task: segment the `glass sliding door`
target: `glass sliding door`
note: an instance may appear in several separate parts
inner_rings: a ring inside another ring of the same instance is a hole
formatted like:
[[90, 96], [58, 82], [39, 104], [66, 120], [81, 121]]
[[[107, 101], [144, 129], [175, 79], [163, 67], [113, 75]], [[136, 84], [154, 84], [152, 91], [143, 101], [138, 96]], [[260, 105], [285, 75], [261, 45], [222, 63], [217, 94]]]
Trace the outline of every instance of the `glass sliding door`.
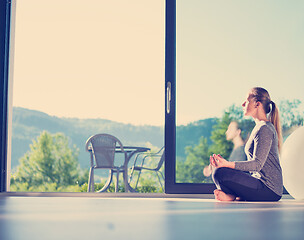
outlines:
[[244, 143], [254, 125], [253, 120], [243, 118], [241, 105], [249, 89], [258, 86], [266, 88], [281, 111], [281, 120], [285, 140], [294, 129], [303, 124], [304, 111], [303, 84], [304, 71], [303, 67], [304, 43], [304, 35], [302, 29], [304, 18], [301, 13], [304, 9], [304, 3], [300, 2], [288, 4], [282, 1], [241, 1], [237, 0], [225, 1], [176, 0], [167, 2], [167, 34], [166, 45], [167, 51], [166, 68], [167, 88], [170, 81], [171, 107], [175, 110], [167, 114], [166, 128], [170, 135], [166, 136], [166, 145], [168, 153], [167, 174], [167, 192], [176, 193], [211, 193], [214, 188], [208, 167], [210, 154], [215, 153], [220, 154], [227, 159], [232, 158], [231, 154], [235, 146], [232, 139], [227, 131], [229, 124], [233, 121], [238, 122]]
[[[11, 182], [11, 191], [72, 192], [86, 191], [90, 166], [90, 154], [85, 150], [86, 141], [90, 136], [101, 133], [111, 134], [118, 138], [124, 146], [149, 148], [151, 152], [158, 152], [164, 145], [164, 4], [162, 0], [143, 1], [139, 0], [126, 1], [84, 0], [24, 0], [17, 3], [16, 14], [15, 49], [13, 99]], [[137, 190], [161, 192], [162, 190], [157, 177], [153, 172], [145, 172], [140, 177]], [[95, 175], [96, 190], [101, 189], [107, 180], [108, 170], [96, 170]], [[134, 188], [138, 174], [130, 184]], [[123, 191], [123, 184], [121, 175], [120, 191]], [[129, 163], [129, 167], [133, 165], [134, 156]], [[118, 159], [122, 165], [123, 157]]]

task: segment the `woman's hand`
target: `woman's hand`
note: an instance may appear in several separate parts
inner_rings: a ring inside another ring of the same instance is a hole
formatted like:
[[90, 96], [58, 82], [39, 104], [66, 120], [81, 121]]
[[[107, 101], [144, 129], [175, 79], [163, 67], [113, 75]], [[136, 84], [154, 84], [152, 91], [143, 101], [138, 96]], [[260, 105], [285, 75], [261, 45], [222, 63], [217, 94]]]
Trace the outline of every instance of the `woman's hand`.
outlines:
[[214, 167], [219, 168], [224, 167], [231, 168], [235, 168], [235, 164], [234, 162], [230, 162], [226, 160], [218, 154], [212, 154], [214, 155], [210, 156], [210, 164]]

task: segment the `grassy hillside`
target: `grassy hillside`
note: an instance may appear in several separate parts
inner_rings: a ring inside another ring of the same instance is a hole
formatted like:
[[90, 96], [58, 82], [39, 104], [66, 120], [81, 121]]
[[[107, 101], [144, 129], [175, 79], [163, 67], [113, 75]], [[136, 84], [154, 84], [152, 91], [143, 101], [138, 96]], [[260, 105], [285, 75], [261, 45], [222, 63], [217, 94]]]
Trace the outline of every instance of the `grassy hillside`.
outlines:
[[[33, 140], [37, 138], [43, 130], [53, 133], [61, 132], [70, 138], [72, 144], [77, 146], [80, 150], [79, 161], [82, 168], [89, 168], [89, 155], [85, 150], [85, 144], [87, 139], [92, 135], [99, 133], [109, 133], [119, 138], [124, 145], [144, 146], [161, 148], [164, 144], [164, 131], [163, 127], [143, 125], [145, 126], [138, 126], [116, 122], [104, 119], [87, 119], [65, 118], [60, 118], [46, 114], [42, 112], [27, 109], [18, 107], [13, 107], [13, 114], [12, 143], [12, 168], [16, 167], [19, 163], [19, 159], [30, 149], [29, 146]], [[184, 150], [185, 146], [197, 144], [200, 137], [204, 136], [209, 139], [215, 119], [206, 119], [183, 126], [177, 126], [177, 155], [181, 156], [185, 155]]]

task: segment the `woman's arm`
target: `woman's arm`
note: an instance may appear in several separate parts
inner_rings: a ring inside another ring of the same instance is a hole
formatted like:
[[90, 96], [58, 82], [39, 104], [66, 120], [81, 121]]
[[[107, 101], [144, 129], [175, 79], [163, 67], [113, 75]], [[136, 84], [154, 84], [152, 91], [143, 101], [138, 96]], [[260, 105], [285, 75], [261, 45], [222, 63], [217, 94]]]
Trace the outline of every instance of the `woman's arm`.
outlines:
[[243, 171], [253, 171], [257, 172], [262, 169], [266, 161], [270, 151], [272, 144], [274, 138], [273, 133], [267, 126], [262, 126], [257, 132], [252, 141], [253, 147], [253, 152], [248, 154], [248, 161], [242, 161], [230, 162], [226, 160], [219, 155], [214, 154], [210, 157], [210, 161], [211, 165], [217, 168], [223, 167], [234, 168]]
[[235, 162], [235, 169], [241, 170], [244, 171], [253, 171], [257, 172], [261, 170], [263, 167], [266, 161], [270, 151], [272, 144], [274, 138], [273, 133], [266, 125], [263, 125], [257, 132], [253, 139], [251, 144], [253, 144], [253, 151], [251, 152], [247, 155], [248, 159], [247, 161], [241, 162]]

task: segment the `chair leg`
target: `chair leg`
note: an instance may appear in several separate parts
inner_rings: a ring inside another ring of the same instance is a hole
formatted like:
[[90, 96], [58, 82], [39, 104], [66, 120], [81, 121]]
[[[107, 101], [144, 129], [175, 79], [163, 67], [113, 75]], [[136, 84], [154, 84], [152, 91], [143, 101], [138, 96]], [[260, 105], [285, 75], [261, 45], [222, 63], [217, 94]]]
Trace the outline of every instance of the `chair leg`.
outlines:
[[164, 176], [161, 171], [158, 171], [160, 174], [163, 180], [164, 182], [165, 180]]
[[158, 173], [160, 173], [163, 179], [164, 179], [164, 178], [161, 172], [156, 172], [159, 182], [161, 186], [162, 191], [164, 192], [163, 185], [160, 178]]
[[139, 169], [138, 176], [134, 190], [135, 189], [136, 191], [137, 187], [141, 173], [142, 170], [140, 170]]
[[110, 170], [109, 171], [110, 176], [109, 176], [107, 181], [102, 189], [98, 191], [98, 193], [107, 191], [108, 187], [109, 189], [110, 184], [112, 181], [113, 176], [113, 172], [114, 171]]
[[123, 179], [125, 190], [125, 192], [132, 192], [130, 188], [129, 181], [128, 182], [129, 177], [128, 179], [127, 168], [125, 167], [122, 169]]
[[130, 184], [132, 180], [134, 171], [134, 167], [131, 168], [131, 174], [130, 172], [128, 183]]
[[94, 188], [94, 169], [92, 166], [90, 169], [88, 184], [88, 187], [87, 192], [95, 191]]
[[119, 174], [120, 172], [118, 168], [117, 170], [116, 181], [115, 188], [115, 192], [118, 192], [119, 178]]

